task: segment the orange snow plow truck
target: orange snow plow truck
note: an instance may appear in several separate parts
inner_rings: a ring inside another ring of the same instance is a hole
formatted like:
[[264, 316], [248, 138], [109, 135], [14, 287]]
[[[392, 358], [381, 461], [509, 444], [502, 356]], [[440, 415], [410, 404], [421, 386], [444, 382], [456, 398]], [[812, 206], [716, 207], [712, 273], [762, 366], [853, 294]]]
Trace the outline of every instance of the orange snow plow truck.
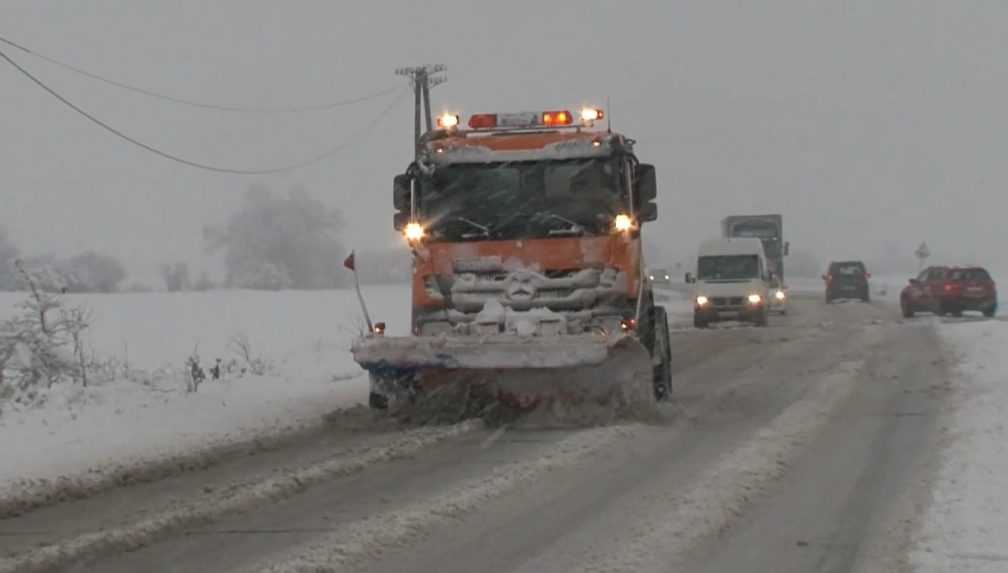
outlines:
[[383, 409], [394, 400], [413, 399], [442, 384], [460, 384], [492, 393], [496, 398], [525, 409], [550, 399], [628, 403], [666, 399], [671, 392], [669, 336], [665, 310], [655, 304], [649, 281], [645, 280], [641, 236], [643, 224], [657, 219], [655, 167], [637, 161], [632, 138], [594, 127], [603, 110], [583, 109], [577, 116], [566, 110], [472, 115], [465, 130], [458, 115], [443, 115], [419, 141], [418, 159], [393, 180], [394, 225], [413, 252], [411, 337], [384, 336], [384, 327], [354, 342], [353, 357], [371, 376], [370, 406]]

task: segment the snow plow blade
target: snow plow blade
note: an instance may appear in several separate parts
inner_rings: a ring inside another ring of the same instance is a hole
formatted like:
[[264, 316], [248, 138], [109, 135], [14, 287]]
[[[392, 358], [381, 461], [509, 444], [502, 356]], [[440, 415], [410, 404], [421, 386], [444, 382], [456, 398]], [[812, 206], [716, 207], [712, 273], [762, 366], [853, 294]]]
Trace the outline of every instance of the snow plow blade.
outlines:
[[371, 374], [373, 388], [384, 396], [402, 396], [403, 392], [423, 392], [447, 384], [456, 384], [476, 387], [512, 404], [524, 407], [555, 399], [569, 402], [594, 401], [624, 404], [653, 403], [652, 367], [649, 352], [632, 336], [573, 335], [550, 337], [526, 337], [500, 335], [483, 337], [371, 337], [358, 340], [352, 347], [354, 359]]

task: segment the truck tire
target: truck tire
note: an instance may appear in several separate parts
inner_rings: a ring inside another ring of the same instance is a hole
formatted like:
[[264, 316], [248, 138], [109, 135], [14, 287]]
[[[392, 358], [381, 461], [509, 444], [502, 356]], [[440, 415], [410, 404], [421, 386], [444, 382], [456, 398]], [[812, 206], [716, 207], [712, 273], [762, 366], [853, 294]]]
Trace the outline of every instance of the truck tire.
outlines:
[[386, 410], [388, 407], [388, 399], [384, 395], [374, 392], [369, 392], [369, 399], [368, 403], [370, 408], [374, 410]]
[[672, 392], [670, 340], [667, 313], [663, 307], [655, 307], [653, 325], [654, 330], [652, 356], [659, 356], [659, 363], [654, 365], [654, 384], [655, 400], [660, 401], [670, 400]]
[[987, 309], [982, 311], [983, 315], [986, 317], [991, 318], [995, 316], [997, 312], [997, 305], [995, 302], [991, 307]]
[[765, 306], [760, 313], [755, 317], [754, 324], [759, 327], [766, 327], [768, 324], [768, 311]]
[[693, 324], [695, 328], [699, 328], [701, 329], [709, 327], [709, 321], [697, 313], [694, 313]]

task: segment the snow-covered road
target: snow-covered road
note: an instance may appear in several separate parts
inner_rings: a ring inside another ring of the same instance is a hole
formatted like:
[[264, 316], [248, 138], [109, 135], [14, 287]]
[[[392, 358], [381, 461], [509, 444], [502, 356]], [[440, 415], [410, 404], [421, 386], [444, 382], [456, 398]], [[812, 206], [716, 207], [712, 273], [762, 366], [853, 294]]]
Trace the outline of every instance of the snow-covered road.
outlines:
[[[825, 305], [818, 299], [797, 297], [787, 317], [772, 317], [770, 328], [720, 328], [702, 332], [685, 327], [686, 313], [672, 312], [676, 400], [662, 406], [660, 422], [575, 430], [490, 428], [477, 424], [401, 431], [354, 410], [330, 416], [326, 431], [249, 456], [231, 456], [201, 470], [112, 490], [90, 498], [47, 507], [0, 521], [1, 570], [62, 569], [76, 571], [337, 571], [896, 571], [906, 568], [937, 467], [934, 461], [949, 369], [932, 320], [903, 324], [891, 303]], [[666, 303], [681, 311], [681, 302], [671, 296]]]

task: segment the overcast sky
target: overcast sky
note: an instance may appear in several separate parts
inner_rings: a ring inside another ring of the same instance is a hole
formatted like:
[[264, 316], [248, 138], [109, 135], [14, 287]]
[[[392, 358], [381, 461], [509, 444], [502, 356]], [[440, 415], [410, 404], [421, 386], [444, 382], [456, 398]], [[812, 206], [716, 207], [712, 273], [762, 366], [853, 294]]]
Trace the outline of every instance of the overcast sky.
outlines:
[[[434, 106], [468, 113], [570, 107], [612, 99], [614, 128], [638, 140], [638, 157], [658, 167], [661, 218], [646, 231], [673, 253], [691, 252], [700, 240], [716, 233], [722, 215], [750, 212], [782, 212], [792, 249], [814, 250], [820, 257], [874, 257], [883, 250], [909, 253], [925, 238], [937, 257], [1005, 261], [1008, 106], [1008, 4], [998, 1], [674, 2], [362, 2], [246, 0], [3, 1], [0, 5], [0, 34], [40, 52], [112, 78], [176, 96], [229, 104], [272, 106], [325, 103], [404, 84], [393, 69], [426, 62], [447, 64], [449, 81], [433, 91]], [[199, 268], [211, 268], [214, 260], [204, 255], [201, 228], [224, 220], [250, 184], [259, 182], [282, 192], [297, 184], [348, 214], [344, 242], [359, 248], [397, 243], [391, 224], [391, 180], [411, 159], [412, 110], [405, 99], [367, 137], [358, 134], [392, 97], [320, 113], [257, 115], [193, 109], [132, 94], [78, 76], [1, 45], [4, 51], [84, 108], [138, 139], [194, 160], [239, 168], [263, 168], [295, 162], [351, 140], [352, 146], [324, 162], [292, 173], [261, 177], [207, 173], [157, 157], [97, 129], [4, 64], [0, 66], [0, 220], [26, 252], [68, 254], [91, 248], [120, 256], [137, 276], [151, 276], [157, 263], [184, 258]]]

